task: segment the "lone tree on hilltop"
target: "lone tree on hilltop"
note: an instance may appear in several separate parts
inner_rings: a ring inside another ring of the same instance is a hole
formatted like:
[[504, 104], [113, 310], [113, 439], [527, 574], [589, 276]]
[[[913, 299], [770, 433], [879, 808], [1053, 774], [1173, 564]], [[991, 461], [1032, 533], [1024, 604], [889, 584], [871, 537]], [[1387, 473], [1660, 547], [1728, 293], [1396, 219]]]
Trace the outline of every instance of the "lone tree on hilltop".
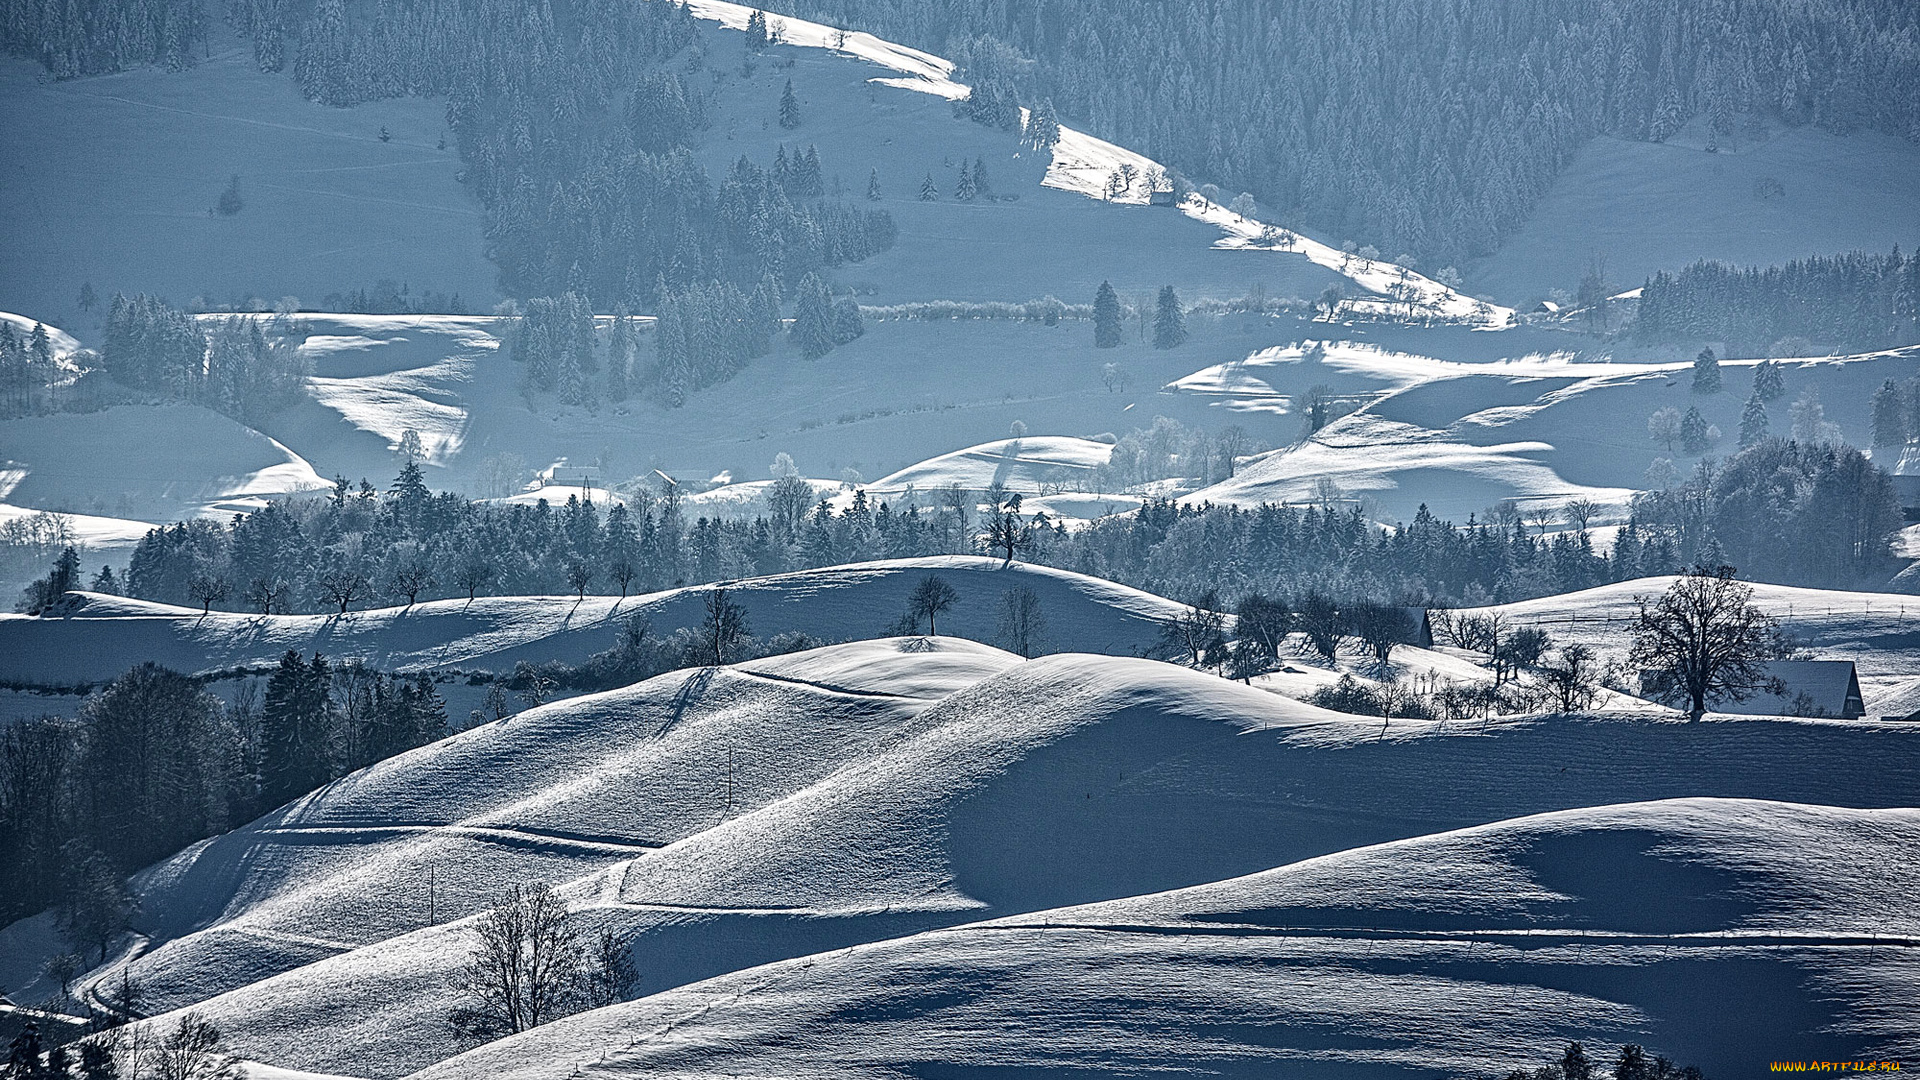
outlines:
[[1777, 624], [1751, 603], [1752, 587], [1735, 579], [1731, 567], [1698, 567], [1679, 578], [1658, 601], [1640, 597], [1629, 662], [1686, 699], [1691, 719], [1700, 720], [1711, 696], [1744, 701], [1758, 691], [1776, 691], [1780, 685], [1768, 673], [1762, 661], [1777, 650]]
[[1117, 294], [1109, 281], [1103, 281], [1095, 296], [1093, 314], [1095, 345], [1100, 348], [1117, 348], [1122, 342], [1122, 316]]
[[958, 592], [938, 576], [929, 575], [918, 584], [908, 598], [908, 612], [916, 621], [923, 616], [927, 619], [929, 636], [937, 636], [936, 618], [939, 613], [950, 608], [958, 599]]

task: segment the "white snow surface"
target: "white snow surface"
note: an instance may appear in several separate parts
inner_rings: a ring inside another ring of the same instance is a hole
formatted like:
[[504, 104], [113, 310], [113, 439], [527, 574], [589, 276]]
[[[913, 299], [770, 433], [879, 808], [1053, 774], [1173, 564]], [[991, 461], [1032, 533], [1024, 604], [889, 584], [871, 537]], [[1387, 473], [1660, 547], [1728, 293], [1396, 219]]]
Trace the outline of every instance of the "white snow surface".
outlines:
[[[1812, 589], [1752, 582], [1754, 606], [1774, 618], [1816, 659], [1853, 660], [1869, 717], [1880, 717], [1887, 708], [1920, 692], [1920, 598], [1897, 593]], [[1480, 609], [1463, 609], [1456, 614], [1466, 617], [1498, 612], [1517, 626], [1538, 626], [1557, 642], [1582, 643], [1619, 657], [1628, 648], [1639, 599], [1655, 600], [1678, 579], [1670, 575], [1631, 580], [1575, 592]]]
[[[677, 673], [625, 690], [547, 707], [372, 767], [248, 827], [170, 860], [140, 879], [155, 947], [133, 965], [162, 1006], [193, 1007], [214, 1018], [247, 1056], [287, 1067], [393, 1075], [458, 1051], [443, 1021], [469, 932], [457, 922], [425, 927], [426, 871], [434, 866], [445, 891], [439, 921], [475, 911], [500, 881], [558, 879], [583, 919], [629, 937], [646, 994], [766, 963], [967, 922], [1204, 884], [1352, 849], [1546, 811], [1701, 794], [1875, 807], [1913, 804], [1920, 774], [1909, 768], [1920, 726], [1724, 718], [1693, 725], [1656, 715], [1523, 718], [1466, 725], [1358, 719], [1160, 662], [1069, 653], [1026, 662], [945, 639], [929, 654], [911, 639], [832, 648], [713, 672]], [[1584, 881], [1630, 881], [1638, 871], [1580, 858]], [[1528, 1012], [1545, 1003], [1509, 971], [1495, 981]], [[1507, 889], [1481, 901], [1495, 911], [1534, 904], [1538, 891]], [[549, 1046], [552, 1068], [599, 1056], [569, 1042]], [[726, 813], [727, 754], [732, 753], [736, 812]]]
[[934, 931], [755, 968], [571, 1018], [479, 1048], [416, 1074], [420, 1077], [674, 1076], [895, 1077], [933, 1074], [1050, 1077], [1079, 1073], [1092, 1061], [1111, 1074], [1471, 1076], [1536, 1065], [1571, 1036], [1601, 1057], [1629, 1040], [1700, 1065], [1711, 1075], [1752, 1075], [1783, 1056], [1830, 1060], [1897, 1059], [1920, 1046], [1902, 1002], [1916, 984], [1909, 944], [1920, 931], [1911, 848], [1920, 838], [1920, 811], [1848, 810], [1765, 801], [1686, 799], [1563, 811], [1351, 850], [1220, 883]]
[[935, 627], [942, 633], [989, 642], [999, 640], [999, 609], [1005, 592], [1021, 585], [1036, 590], [1045, 624], [1038, 636], [1040, 651], [1077, 650], [1137, 655], [1156, 643], [1161, 620], [1182, 608], [1171, 600], [1092, 576], [975, 556], [943, 556], [845, 565], [629, 597], [500, 597], [446, 600], [330, 615], [211, 614], [162, 604], [84, 592], [69, 615], [48, 617], [0, 614], [0, 681], [55, 686], [104, 682], [147, 660], [193, 674], [272, 665], [288, 649], [344, 660], [358, 659], [380, 670], [509, 671], [517, 661], [582, 663], [593, 654], [611, 648], [624, 620], [643, 615], [657, 635], [701, 624], [707, 594], [722, 587], [747, 610], [751, 633], [762, 638], [797, 630], [823, 641], [856, 640], [880, 634], [905, 611], [907, 595], [928, 576], [939, 576], [955, 588], [959, 597]]

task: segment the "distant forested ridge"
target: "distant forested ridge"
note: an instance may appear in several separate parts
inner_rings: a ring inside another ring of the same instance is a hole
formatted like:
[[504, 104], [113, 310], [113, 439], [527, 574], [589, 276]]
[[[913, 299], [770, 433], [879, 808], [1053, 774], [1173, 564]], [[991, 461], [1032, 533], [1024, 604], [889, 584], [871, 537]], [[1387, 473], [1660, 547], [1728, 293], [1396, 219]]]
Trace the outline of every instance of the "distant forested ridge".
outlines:
[[[807, 276], [891, 247], [895, 230], [886, 212], [823, 198], [819, 156], [795, 145], [792, 171], [783, 159], [763, 168], [741, 159], [717, 185], [687, 152], [706, 125], [703, 59], [695, 44], [697, 20], [672, 0], [632, 3], [609, 0], [393, 0], [377, 4], [319, 0], [310, 7], [273, 0], [229, 0], [223, 15], [230, 29], [253, 39], [255, 60], [264, 71], [290, 70], [304, 95], [335, 107], [412, 94], [444, 97], [468, 186], [484, 205], [489, 257], [501, 267], [503, 291], [518, 297], [580, 293], [600, 309], [652, 307], [661, 290], [724, 282], [750, 291], [769, 278], [791, 291]], [[0, 48], [40, 60], [59, 77], [94, 74], [150, 62], [185, 67], [209, 36], [207, 12], [198, 0], [0, 0]], [[662, 67], [685, 53], [686, 64]]]
[[224, 524], [203, 519], [155, 528], [137, 545], [125, 580], [129, 595], [164, 602], [267, 612], [313, 612], [479, 594], [632, 593], [876, 559], [999, 552], [1181, 598], [1216, 590], [1229, 596], [1273, 588], [1277, 581], [1351, 597], [1440, 604], [1520, 600], [1675, 570], [1698, 561], [1729, 561], [1761, 578], [1798, 585], [1849, 585], [1884, 569], [1899, 515], [1886, 474], [1851, 447], [1769, 439], [1668, 488], [1641, 495], [1608, 554], [1598, 552], [1584, 528], [1542, 536], [1508, 507], [1459, 525], [1425, 512], [1395, 529], [1378, 529], [1353, 508], [1330, 506], [1192, 506], [1161, 500], [1071, 531], [1041, 515], [1022, 515], [1016, 497], [946, 489], [890, 503], [870, 501], [862, 490], [838, 511], [795, 476], [775, 482], [761, 516], [689, 518], [684, 502], [672, 488], [658, 499], [636, 489], [621, 503], [499, 504], [428, 492], [417, 466], [409, 464], [388, 493], [340, 484], [332, 499], [284, 499]]
[[965, 65], [963, 80], [1006, 86], [1025, 102], [1049, 102], [1061, 120], [1136, 149], [1196, 178], [1253, 193], [1285, 221], [1439, 264], [1487, 253], [1524, 218], [1580, 145], [1596, 133], [1663, 141], [1695, 115], [1707, 116], [1710, 139], [1740, 139], [1747, 114], [1844, 133], [1869, 129], [1920, 139], [1920, 6], [1905, 0], [1584, 3], [1577, 0], [1411, 0], [1399, 3], [1245, 0], [1033, 0], [796, 0], [780, 6], [809, 19], [862, 30], [941, 53]]
[[1699, 261], [1676, 273], [1658, 272], [1642, 288], [1637, 317], [1638, 330], [1648, 337], [1702, 337], [1727, 341], [1732, 347], [1756, 356], [1783, 338], [1805, 338], [1812, 347], [1856, 352], [1920, 342], [1920, 256], [1904, 259], [1897, 248], [1885, 256], [1858, 252], [1828, 257], [1817, 256], [1774, 267], [1738, 267], [1715, 261]]

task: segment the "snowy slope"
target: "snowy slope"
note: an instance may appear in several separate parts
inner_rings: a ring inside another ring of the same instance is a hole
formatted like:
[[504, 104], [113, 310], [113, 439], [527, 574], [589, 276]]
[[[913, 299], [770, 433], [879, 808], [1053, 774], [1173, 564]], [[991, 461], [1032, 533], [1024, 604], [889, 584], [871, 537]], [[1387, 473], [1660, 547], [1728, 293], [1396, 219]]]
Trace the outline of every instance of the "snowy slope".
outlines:
[[971, 556], [952, 556], [853, 564], [631, 597], [503, 597], [438, 601], [336, 615], [212, 614], [138, 600], [86, 594], [71, 616], [42, 618], [0, 613], [0, 681], [47, 685], [103, 682], [146, 660], [192, 673], [271, 665], [288, 649], [365, 662], [381, 671], [451, 669], [505, 672], [521, 661], [578, 663], [611, 647], [622, 622], [636, 615], [647, 617], [653, 632], [663, 635], [702, 623], [708, 593], [721, 586], [747, 610], [750, 632], [762, 638], [797, 630], [823, 641], [855, 640], [879, 635], [905, 611], [907, 595], [928, 575], [938, 575], [959, 594], [936, 628], [943, 634], [996, 642], [1000, 605], [1006, 591], [1022, 585], [1037, 592], [1045, 625], [1037, 637], [1041, 651], [1073, 650], [1138, 655], [1156, 642], [1161, 620], [1181, 609], [1173, 601], [1111, 582], [1071, 572]]
[[1920, 931], [1911, 848], [1920, 838], [1920, 815], [1911, 810], [1856, 811], [1770, 802], [1694, 799], [1566, 811], [1346, 852], [1219, 884], [923, 934], [753, 969], [567, 1020], [481, 1048], [418, 1074], [422, 1079], [617, 1075], [842, 1077], [1079, 1075], [1091, 1061], [1116, 1074], [1187, 1072], [1219, 1076], [1475, 1076], [1534, 1066], [1572, 1038], [1600, 1057], [1629, 1041], [1701, 1066], [1711, 1076], [1753, 1076], [1777, 1058], [1896, 1059], [1920, 1049], [1904, 1005], [1917, 985], [1910, 944]]
[[1029, 495], [1039, 493], [1044, 485], [1078, 486], [1091, 483], [1091, 471], [1109, 460], [1112, 445], [1088, 439], [1053, 436], [1022, 437], [986, 443], [941, 455], [889, 475], [867, 486], [870, 496], [897, 496], [912, 487], [926, 499], [935, 498], [937, 489], [955, 484], [977, 492], [997, 482], [1009, 491]]
[[[1882, 701], [1920, 684], [1920, 599], [1903, 594], [1809, 589], [1755, 582], [1752, 603], [1782, 623], [1782, 627], [1816, 658], [1854, 661], [1870, 718], [1880, 716]], [[1462, 609], [1461, 617], [1498, 612], [1517, 625], [1539, 626], [1557, 642], [1579, 642], [1617, 654], [1629, 648], [1637, 598], [1657, 599], [1676, 579], [1670, 575], [1626, 581], [1572, 593], [1480, 609]]]
[[[1311, 500], [1321, 479], [1332, 481], [1346, 497], [1366, 497], [1385, 520], [1409, 520], [1422, 502], [1440, 517], [1458, 520], [1509, 497], [1528, 507], [1555, 507], [1573, 498], [1590, 498], [1620, 515], [1633, 491], [1648, 486], [1647, 471], [1657, 458], [1667, 458], [1682, 475], [1700, 458], [1649, 439], [1647, 417], [1660, 408], [1696, 408], [1723, 434], [1705, 455], [1722, 458], [1734, 452], [1754, 360], [1724, 362], [1725, 390], [1715, 395], [1690, 394], [1689, 363], [1579, 362], [1568, 356], [1533, 356], [1489, 363], [1462, 363], [1370, 348], [1334, 345], [1322, 362], [1306, 362], [1300, 346], [1256, 352], [1242, 364], [1204, 370], [1173, 385], [1178, 390], [1210, 396], [1230, 409], [1253, 413], [1289, 410], [1307, 380], [1324, 382], [1342, 394], [1372, 396], [1361, 410], [1335, 421], [1307, 440], [1250, 462], [1233, 478], [1191, 494], [1190, 501], [1243, 502]], [[1856, 446], [1870, 443], [1868, 401], [1884, 379], [1908, 377], [1920, 352], [1912, 348], [1840, 358], [1781, 361], [1789, 397], [1770, 406], [1772, 431], [1790, 432], [1789, 403], [1807, 388], [1817, 390], [1829, 420]]]
[[[508, 880], [567, 880], [623, 861], [784, 797], [873, 753], [917, 713], [955, 689], [1001, 670], [1018, 658], [967, 641], [912, 641], [834, 646], [796, 658], [673, 673], [630, 688], [537, 708], [371, 766], [225, 835], [201, 843], [139, 876], [142, 946], [133, 973], [159, 1004], [187, 1003], [306, 962], [471, 913]], [[31, 957], [17, 955], [0, 976], [10, 987], [32, 983]], [[0, 955], [20, 946], [17, 926]]]
[[[1651, 717], [1562, 717], [1450, 725], [1396, 721], [1390, 728], [1151, 661], [1067, 655], [1026, 662], [952, 692], [900, 729], [891, 743], [817, 782], [638, 857], [609, 860], [565, 890], [589, 925], [612, 926], [629, 936], [647, 993], [751, 965], [960, 922], [1195, 885], [1349, 849], [1531, 813], [1613, 802], [1704, 795], [1898, 806], [1920, 797], [1920, 779], [1908, 767], [1920, 727], [1729, 719], [1693, 725]], [[443, 1024], [464, 932], [439, 926], [345, 953], [201, 1003], [249, 1056], [291, 1067], [392, 1074], [454, 1050]], [[418, 896], [418, 878], [370, 871], [366, 887]], [[810, 677], [816, 660], [805, 654], [782, 661], [786, 677]], [[156, 983], [173, 982], [164, 951], [147, 970]]]
[[75, 510], [114, 507], [118, 517], [183, 518], [242, 505], [264, 497], [327, 487], [305, 458], [275, 440], [208, 409], [190, 405], [119, 405], [97, 412], [19, 417], [0, 425], [0, 486], [8, 503], [37, 510]]

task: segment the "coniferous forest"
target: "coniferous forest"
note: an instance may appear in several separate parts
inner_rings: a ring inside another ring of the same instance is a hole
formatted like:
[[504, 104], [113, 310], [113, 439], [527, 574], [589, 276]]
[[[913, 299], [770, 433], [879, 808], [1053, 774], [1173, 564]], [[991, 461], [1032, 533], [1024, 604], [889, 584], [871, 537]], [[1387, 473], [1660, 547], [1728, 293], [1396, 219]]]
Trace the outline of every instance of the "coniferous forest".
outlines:
[[1287, 223], [1318, 229], [1437, 266], [1488, 253], [1519, 224], [1581, 144], [1596, 134], [1662, 141], [1695, 116], [1705, 117], [1710, 140], [1735, 140], [1747, 116], [1844, 133], [1869, 129], [1920, 139], [1920, 8], [1900, 0], [1807, 5], [1779, 0], [1668, 5], [1645, 0], [1603, 6], [1560, 0], [1362, 5], [1328, 0], [1282, 4], [1253, 0], [1062, 0], [1039, 7], [975, 0], [798, 0], [795, 14], [836, 25], [858, 26], [955, 58], [975, 83], [1003, 86], [1026, 102], [1048, 102], [1059, 117], [1224, 188], [1249, 191]]

